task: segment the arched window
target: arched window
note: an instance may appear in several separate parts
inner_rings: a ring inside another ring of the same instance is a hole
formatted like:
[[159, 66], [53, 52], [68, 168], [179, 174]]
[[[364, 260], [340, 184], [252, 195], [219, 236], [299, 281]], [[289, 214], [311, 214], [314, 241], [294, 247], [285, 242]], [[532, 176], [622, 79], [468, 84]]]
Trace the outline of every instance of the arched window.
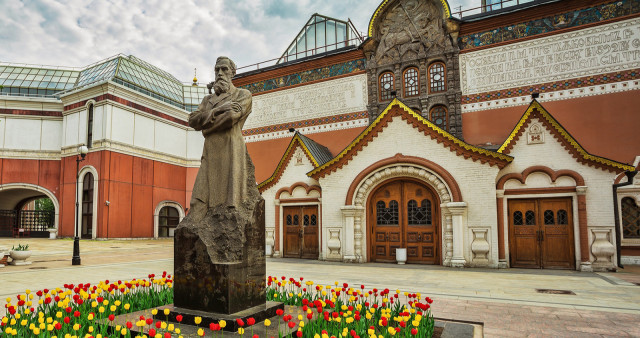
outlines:
[[88, 108], [87, 125], [87, 147], [90, 148], [92, 147], [92, 137], [93, 121], [94, 117], [93, 110], [94, 106], [91, 103]]
[[418, 68], [412, 67], [405, 70], [403, 76], [403, 96], [406, 97], [416, 96], [419, 95], [419, 83]]
[[437, 62], [430, 65], [428, 70], [429, 86], [429, 92], [432, 93], [442, 92], [446, 90], [446, 85], [445, 66], [443, 62]]
[[394, 98], [394, 96], [392, 93], [394, 90], [394, 77], [392, 72], [386, 72], [381, 75], [379, 80], [380, 96], [380, 100], [390, 100]]
[[178, 225], [180, 221], [179, 211], [175, 207], [169, 206], [165, 206], [160, 210], [159, 214], [159, 218], [158, 237], [173, 237], [175, 229]]
[[640, 238], [640, 209], [633, 198], [629, 197], [622, 198], [622, 216], [623, 238], [627, 239], [634, 238]]
[[432, 121], [435, 125], [444, 130], [448, 130], [448, 113], [446, 107], [445, 107], [441, 105], [437, 105], [439, 106], [434, 106], [430, 111], [429, 116], [429, 120]]

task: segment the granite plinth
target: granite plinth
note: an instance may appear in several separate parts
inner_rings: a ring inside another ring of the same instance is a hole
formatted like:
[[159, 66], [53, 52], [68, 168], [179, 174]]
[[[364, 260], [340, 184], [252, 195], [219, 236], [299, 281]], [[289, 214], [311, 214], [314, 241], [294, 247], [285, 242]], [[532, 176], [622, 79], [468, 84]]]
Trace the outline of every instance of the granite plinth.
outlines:
[[175, 277], [173, 286], [175, 306], [186, 309], [223, 314], [231, 314], [265, 304], [266, 270], [264, 217], [264, 201], [256, 190], [256, 197], [238, 208], [219, 207], [209, 209], [204, 218], [194, 222], [187, 217], [180, 224], [175, 233], [174, 244], [174, 273]]
[[[153, 317], [157, 320], [166, 320], [172, 322], [177, 322], [176, 315], [182, 315], [182, 323], [186, 323], [190, 324], [194, 322], [195, 317], [201, 317], [202, 321], [199, 326], [208, 328], [210, 323], [219, 323], [220, 320], [225, 320], [227, 324], [224, 331], [237, 331], [239, 327], [236, 321], [238, 319], [242, 319], [246, 325], [248, 319], [252, 318], [258, 323], [270, 318], [277, 316], [276, 311], [279, 309], [284, 311], [284, 303], [268, 301], [264, 304], [230, 314], [205, 312], [177, 307], [172, 304], [158, 308], [158, 314]], [[164, 311], [167, 307], [170, 311], [169, 315], [164, 315]]]

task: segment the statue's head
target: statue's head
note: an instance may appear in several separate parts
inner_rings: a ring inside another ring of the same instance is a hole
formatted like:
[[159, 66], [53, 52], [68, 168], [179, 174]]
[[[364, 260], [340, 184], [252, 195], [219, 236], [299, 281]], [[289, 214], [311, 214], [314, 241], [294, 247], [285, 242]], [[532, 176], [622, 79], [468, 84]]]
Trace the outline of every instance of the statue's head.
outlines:
[[232, 60], [225, 56], [222, 56], [217, 58], [215, 66], [215, 78], [214, 89], [217, 94], [224, 93], [229, 91], [231, 85], [231, 81], [233, 77], [236, 73], [236, 65]]

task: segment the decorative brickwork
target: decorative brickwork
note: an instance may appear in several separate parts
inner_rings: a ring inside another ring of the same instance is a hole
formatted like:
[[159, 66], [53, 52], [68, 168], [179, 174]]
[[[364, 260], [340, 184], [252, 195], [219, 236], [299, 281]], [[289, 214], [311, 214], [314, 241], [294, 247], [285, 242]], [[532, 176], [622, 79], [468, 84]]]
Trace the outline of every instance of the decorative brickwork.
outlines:
[[538, 19], [506, 26], [500, 27], [490, 30], [477, 33], [460, 36], [457, 40], [461, 50], [471, 49], [533, 36], [555, 31], [618, 18], [637, 13], [640, 13], [640, 0], [619, 0], [595, 6], [562, 13]]
[[358, 59], [336, 64], [286, 75], [245, 85], [238, 86], [238, 88], [243, 88], [248, 90], [253, 94], [259, 93], [276, 89], [280, 89], [315, 81], [353, 73], [361, 71], [365, 69], [365, 59]]
[[543, 93], [569, 89], [580, 88], [603, 84], [613, 83], [631, 80], [640, 79], [640, 69], [629, 70], [589, 76], [567, 80], [564, 80], [532, 85], [516, 88], [512, 88], [489, 92], [470, 95], [464, 95], [462, 98], [462, 104], [467, 104], [514, 97], [519, 97], [525, 95], [529, 95], [533, 93]]
[[37, 116], [58, 117], [62, 117], [62, 112], [58, 111], [52, 111], [32, 110], [14, 109], [0, 108], [0, 114], [14, 115]]
[[290, 128], [301, 128], [326, 124], [339, 122], [356, 120], [366, 118], [369, 116], [367, 110], [362, 112], [357, 112], [330, 116], [319, 118], [293, 122], [250, 129], [244, 130], [242, 132], [244, 136], [254, 135], [286, 130]]
[[127, 100], [111, 94], [104, 94], [90, 99], [81, 101], [73, 104], [68, 105], [64, 107], [64, 111], [69, 111], [81, 107], [85, 106], [89, 100], [94, 100], [95, 102], [99, 102], [104, 100], [108, 100], [116, 102], [135, 109], [164, 119], [184, 126], [188, 126], [188, 122], [163, 113], [161, 112], [144, 106]]

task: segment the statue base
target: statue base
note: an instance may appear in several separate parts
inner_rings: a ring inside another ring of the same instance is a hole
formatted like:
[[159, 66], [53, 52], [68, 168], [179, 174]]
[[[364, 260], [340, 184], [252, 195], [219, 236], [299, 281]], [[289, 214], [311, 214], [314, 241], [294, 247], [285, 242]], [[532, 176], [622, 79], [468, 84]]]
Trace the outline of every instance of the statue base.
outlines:
[[255, 199], [238, 208], [220, 207], [209, 209], [202, 220], [191, 220], [188, 215], [176, 229], [174, 240], [174, 305], [179, 308], [227, 315], [238, 313], [251, 308], [265, 306], [266, 296], [266, 269], [264, 215], [264, 201], [258, 194]]
[[[236, 319], [242, 319], [247, 327], [247, 320], [252, 317], [257, 324], [267, 319], [277, 316], [276, 311], [279, 309], [284, 311], [284, 303], [270, 301], [265, 304], [246, 309], [235, 313], [228, 314], [207, 312], [181, 308], [177, 307], [172, 304], [158, 308], [158, 313], [153, 317], [157, 320], [167, 320], [171, 322], [177, 322], [176, 318], [179, 314], [183, 317], [181, 323], [188, 325], [194, 325], [194, 321], [195, 317], [199, 317], [203, 320], [198, 326], [208, 328], [210, 323], [218, 324], [220, 320], [226, 320], [226, 326], [223, 331], [237, 332], [239, 326]], [[170, 314], [166, 317], [162, 311], [167, 308], [170, 310]]]

